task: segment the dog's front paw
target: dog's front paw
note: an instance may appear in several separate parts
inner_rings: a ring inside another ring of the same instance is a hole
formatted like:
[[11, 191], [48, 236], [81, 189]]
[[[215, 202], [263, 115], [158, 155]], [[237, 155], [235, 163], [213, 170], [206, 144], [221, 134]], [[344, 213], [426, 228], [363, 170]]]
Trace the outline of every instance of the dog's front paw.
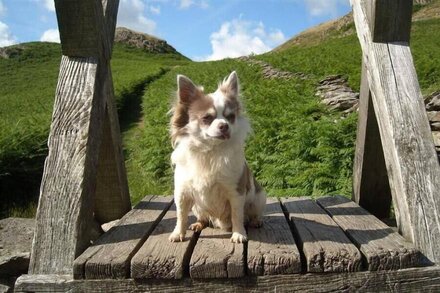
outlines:
[[206, 228], [207, 224], [206, 226], [203, 222], [197, 221], [197, 222], [190, 225], [189, 228], [191, 230], [195, 232], [200, 232], [205, 228]]
[[183, 242], [185, 237], [185, 234], [183, 233], [175, 232], [175, 231], [171, 233], [169, 237], [169, 241], [174, 242]]
[[233, 232], [231, 239], [231, 242], [236, 243], [242, 243], [247, 242], [247, 237], [244, 233], [244, 235], [238, 232]]

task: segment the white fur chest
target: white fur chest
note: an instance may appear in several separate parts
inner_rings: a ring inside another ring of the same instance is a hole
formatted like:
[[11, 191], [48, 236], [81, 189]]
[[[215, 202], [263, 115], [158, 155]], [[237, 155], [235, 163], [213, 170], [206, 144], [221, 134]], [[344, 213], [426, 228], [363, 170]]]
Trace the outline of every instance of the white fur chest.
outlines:
[[220, 216], [227, 208], [227, 203], [229, 198], [235, 191], [236, 185], [243, 169], [244, 161], [244, 150], [230, 145], [225, 147], [220, 147], [208, 152], [195, 150], [190, 147], [183, 141], [174, 151], [172, 155], [172, 161], [175, 166], [175, 186], [177, 194], [182, 193], [192, 198], [195, 205], [199, 208], [214, 216]]

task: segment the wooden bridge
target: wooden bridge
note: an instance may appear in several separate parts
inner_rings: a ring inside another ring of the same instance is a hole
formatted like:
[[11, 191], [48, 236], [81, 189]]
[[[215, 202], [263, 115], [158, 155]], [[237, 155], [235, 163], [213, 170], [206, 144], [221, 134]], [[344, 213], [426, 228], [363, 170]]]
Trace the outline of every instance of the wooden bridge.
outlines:
[[[409, 46], [412, 4], [411, 0], [351, 0], [357, 32], [363, 53], [362, 79], [355, 165], [353, 201], [339, 196], [321, 198], [315, 201], [307, 198], [268, 199], [263, 229], [248, 229], [249, 243], [235, 245], [229, 241], [229, 233], [216, 229], [208, 228], [199, 233], [189, 231], [185, 243], [171, 243], [166, 239], [175, 222], [175, 208], [171, 197], [149, 196], [131, 209], [121, 143], [119, 126], [114, 101], [110, 61], [118, 4], [118, 0], [55, 0], [63, 54], [49, 140], [49, 154], [46, 160], [37, 215], [37, 224], [32, 250], [29, 274], [21, 276], [16, 283], [16, 292], [61, 291], [88, 292], [173, 291], [320, 291], [440, 291], [440, 170]], [[396, 217], [397, 232], [379, 220], [389, 216], [392, 201]], [[118, 224], [105, 233], [101, 229], [101, 224], [121, 218]]]

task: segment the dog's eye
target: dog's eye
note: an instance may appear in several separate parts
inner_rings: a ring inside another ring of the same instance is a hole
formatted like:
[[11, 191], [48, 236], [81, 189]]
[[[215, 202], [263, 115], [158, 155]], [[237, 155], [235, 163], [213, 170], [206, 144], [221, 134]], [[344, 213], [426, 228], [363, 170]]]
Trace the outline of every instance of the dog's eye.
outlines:
[[235, 118], [235, 114], [230, 114], [226, 117], [230, 122], [234, 122]]
[[207, 124], [211, 124], [211, 123], [214, 119], [214, 117], [212, 115], [208, 114], [202, 117], [202, 119], [203, 123]]

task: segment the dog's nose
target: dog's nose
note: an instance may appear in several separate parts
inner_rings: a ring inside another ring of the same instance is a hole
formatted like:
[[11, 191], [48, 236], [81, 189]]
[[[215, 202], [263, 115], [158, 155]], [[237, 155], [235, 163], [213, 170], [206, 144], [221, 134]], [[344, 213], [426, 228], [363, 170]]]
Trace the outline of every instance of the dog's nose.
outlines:
[[222, 133], [224, 133], [228, 131], [229, 129], [229, 125], [226, 123], [220, 123], [218, 126], [218, 127]]

